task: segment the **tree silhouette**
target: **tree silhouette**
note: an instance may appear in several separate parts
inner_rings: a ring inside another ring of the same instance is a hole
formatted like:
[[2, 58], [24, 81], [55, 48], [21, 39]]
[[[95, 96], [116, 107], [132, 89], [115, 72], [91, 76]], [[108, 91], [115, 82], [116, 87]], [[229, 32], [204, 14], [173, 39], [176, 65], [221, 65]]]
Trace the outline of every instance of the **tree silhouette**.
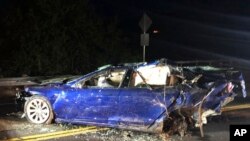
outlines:
[[50, 75], [71, 73], [75, 74], [84, 73], [91, 71], [97, 67], [109, 63], [114, 63], [132, 61], [136, 61], [138, 58], [137, 54], [131, 54], [131, 48], [127, 47], [127, 39], [122, 35], [122, 31], [117, 28], [117, 20], [114, 19], [110, 21], [101, 18], [96, 15], [87, 0], [77, 0], [73, 1], [63, 0], [41, 0], [37, 1], [29, 0], [24, 1], [17, 1], [13, 4], [9, 5], [8, 9], [2, 19], [1, 26], [3, 35], [0, 39], [1, 52], [6, 54], [1, 58], [1, 67], [4, 75], [11, 76], [24, 74], [33, 75]]

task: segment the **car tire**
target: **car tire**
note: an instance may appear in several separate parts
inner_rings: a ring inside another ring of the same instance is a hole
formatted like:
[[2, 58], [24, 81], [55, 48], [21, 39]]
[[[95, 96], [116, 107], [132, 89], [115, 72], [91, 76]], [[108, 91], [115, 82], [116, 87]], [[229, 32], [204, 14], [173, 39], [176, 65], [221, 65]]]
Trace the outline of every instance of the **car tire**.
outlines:
[[50, 103], [46, 98], [38, 95], [35, 95], [31, 97], [26, 101], [24, 108], [25, 115], [27, 120], [32, 123], [39, 124], [48, 124], [52, 123], [52, 121], [54, 117], [53, 111]]

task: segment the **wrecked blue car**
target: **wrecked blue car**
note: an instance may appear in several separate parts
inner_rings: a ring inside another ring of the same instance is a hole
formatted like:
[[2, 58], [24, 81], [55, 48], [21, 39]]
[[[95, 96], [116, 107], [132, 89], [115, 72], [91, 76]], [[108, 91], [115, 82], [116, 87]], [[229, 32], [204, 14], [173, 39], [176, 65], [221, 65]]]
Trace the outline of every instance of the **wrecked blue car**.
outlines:
[[220, 114], [222, 107], [234, 99], [236, 90], [242, 92], [244, 97], [246, 97], [245, 84], [241, 72], [226, 68], [227, 69], [208, 66], [179, 66], [168, 63], [164, 58], [150, 63], [143, 63], [125, 64], [117, 66], [106, 66], [86, 75], [82, 76], [71, 77], [60, 82], [52, 82], [39, 85], [26, 87], [24, 91], [17, 93], [17, 101], [22, 102], [25, 116], [30, 123], [41, 124], [48, 124], [54, 121], [58, 123], [66, 123], [90, 125], [103, 126], [159, 133], [166, 129], [174, 131], [174, 127], [182, 127], [177, 129], [180, 134], [185, 134], [186, 129], [190, 126], [202, 127], [200, 126], [207, 123], [207, 117]]

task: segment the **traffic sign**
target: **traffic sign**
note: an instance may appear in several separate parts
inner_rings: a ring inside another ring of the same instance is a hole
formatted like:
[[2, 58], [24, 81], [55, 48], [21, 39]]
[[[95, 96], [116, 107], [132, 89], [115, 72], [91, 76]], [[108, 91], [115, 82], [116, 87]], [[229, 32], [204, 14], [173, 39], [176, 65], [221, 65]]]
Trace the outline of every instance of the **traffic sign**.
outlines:
[[141, 46], [148, 46], [149, 44], [149, 34], [147, 33], [143, 33], [145, 34], [141, 34]]
[[147, 29], [148, 30], [152, 23], [152, 20], [148, 17], [146, 13], [145, 12], [141, 19], [139, 23], [139, 25], [144, 33], [146, 33]]

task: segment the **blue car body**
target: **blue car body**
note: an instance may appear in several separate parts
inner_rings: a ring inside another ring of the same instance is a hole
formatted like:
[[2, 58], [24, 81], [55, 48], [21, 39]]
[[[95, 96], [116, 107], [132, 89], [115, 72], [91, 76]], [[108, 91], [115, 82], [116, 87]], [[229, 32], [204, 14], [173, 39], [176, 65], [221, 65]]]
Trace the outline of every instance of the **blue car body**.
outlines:
[[[234, 79], [227, 80], [225, 77], [209, 76], [213, 78], [213, 80], [202, 82], [198, 82], [203, 86], [198, 86], [197, 82], [193, 82], [179, 83], [173, 86], [162, 85], [158, 86], [146, 84], [143, 77], [141, 78], [144, 84], [139, 86], [130, 86], [132, 74], [136, 72], [141, 75], [138, 68], [162, 65], [162, 61], [154, 61], [156, 62], [145, 64], [139, 64], [131, 66], [112, 66], [92, 72], [92, 73], [59, 83], [52, 83], [44, 85], [26, 87], [21, 97], [31, 97], [34, 95], [39, 95], [47, 99], [51, 105], [54, 113], [56, 122], [63, 122], [75, 124], [81, 124], [103, 126], [139, 130], [149, 132], [161, 132], [165, 121], [176, 111], [184, 109], [190, 109], [193, 111], [189, 117], [198, 112], [199, 105], [205, 113], [206, 110], [212, 110], [216, 113], [220, 113], [222, 106], [228, 102], [228, 99], [233, 99], [236, 94], [230, 88], [241, 83], [244, 80], [241, 74], [237, 75]], [[89, 81], [96, 76], [100, 77], [100, 74], [107, 74], [114, 70], [119, 70], [118, 73], [122, 74], [122, 79], [119, 77], [120, 82], [114, 87], [105, 87], [89, 86], [85, 84]], [[241, 89], [245, 93], [245, 88], [242, 84]], [[203, 75], [209, 71], [207, 71], [201, 73], [205, 79], [205, 75]], [[190, 72], [191, 69], [187, 70]], [[183, 68], [181, 72], [183, 73]], [[208, 74], [213, 75], [213, 73]]]

